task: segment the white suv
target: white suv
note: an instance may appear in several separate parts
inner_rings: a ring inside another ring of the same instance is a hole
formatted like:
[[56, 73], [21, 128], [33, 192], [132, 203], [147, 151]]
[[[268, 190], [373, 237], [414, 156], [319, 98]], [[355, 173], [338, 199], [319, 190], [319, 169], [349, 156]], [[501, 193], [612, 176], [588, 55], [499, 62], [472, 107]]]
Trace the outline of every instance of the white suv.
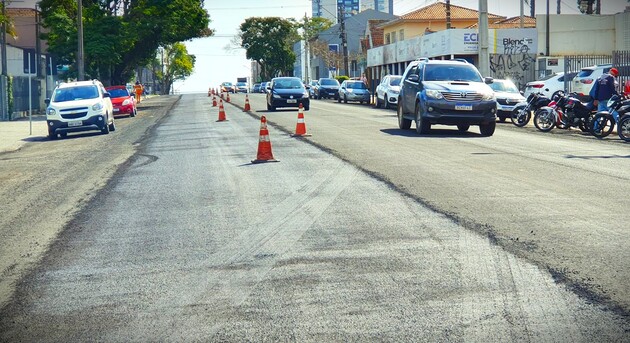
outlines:
[[112, 103], [109, 94], [100, 82], [96, 80], [90, 81], [82, 81], [66, 83], [61, 83], [55, 88], [51, 99], [46, 99], [47, 108], [46, 112], [49, 137], [51, 139], [56, 139], [59, 134], [62, 137], [66, 137], [68, 132], [75, 132], [95, 130], [100, 130], [103, 134], [107, 134], [115, 129]]
[[589, 67], [583, 68], [581, 70], [575, 77], [572, 82], [572, 92], [581, 93], [588, 96], [592, 87], [597, 79], [603, 74], [609, 72], [612, 67], [612, 64], [602, 64]]

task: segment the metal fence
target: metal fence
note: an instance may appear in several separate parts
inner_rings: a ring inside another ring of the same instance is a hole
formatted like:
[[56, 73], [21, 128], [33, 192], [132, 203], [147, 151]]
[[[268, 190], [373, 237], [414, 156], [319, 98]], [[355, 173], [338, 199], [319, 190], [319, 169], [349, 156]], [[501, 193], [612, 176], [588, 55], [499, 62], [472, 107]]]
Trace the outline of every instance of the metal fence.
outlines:
[[[618, 84], [618, 91], [623, 92], [625, 83], [630, 83], [630, 51], [613, 51], [611, 55], [585, 56], [565, 56], [564, 72], [567, 74], [573, 72], [579, 72], [582, 68], [596, 65], [609, 64], [618, 69], [619, 73], [617, 78]], [[565, 79], [565, 88], [569, 93], [572, 89], [572, 81]]]
[[[16, 113], [25, 112], [29, 110], [29, 77], [17, 77], [17, 76], [13, 78], [13, 112]], [[30, 78], [31, 86], [31, 109], [34, 113], [40, 111], [40, 95], [41, 93], [39, 80], [35, 78]]]

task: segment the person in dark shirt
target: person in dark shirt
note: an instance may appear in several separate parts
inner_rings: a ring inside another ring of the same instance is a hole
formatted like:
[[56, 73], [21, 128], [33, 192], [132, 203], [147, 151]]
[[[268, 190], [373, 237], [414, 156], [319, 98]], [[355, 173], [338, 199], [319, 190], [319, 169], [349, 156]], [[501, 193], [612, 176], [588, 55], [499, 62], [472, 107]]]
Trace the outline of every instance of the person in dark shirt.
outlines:
[[609, 73], [605, 73], [600, 76], [595, 82], [589, 94], [597, 103], [597, 111], [604, 111], [608, 110], [607, 105], [608, 100], [614, 95], [618, 94], [617, 90], [615, 77], [618, 76], [618, 70], [614, 67], [610, 69]]

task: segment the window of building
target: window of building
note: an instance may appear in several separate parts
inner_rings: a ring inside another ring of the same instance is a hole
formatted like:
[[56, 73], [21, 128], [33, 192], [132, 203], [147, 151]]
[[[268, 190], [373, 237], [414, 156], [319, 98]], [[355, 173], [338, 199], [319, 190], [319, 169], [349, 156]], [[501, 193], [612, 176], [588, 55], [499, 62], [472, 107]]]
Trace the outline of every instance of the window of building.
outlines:
[[390, 44], [391, 42], [391, 38], [389, 33], [388, 32], [385, 36], [385, 44]]
[[402, 41], [404, 40], [404, 31], [402, 28], [399, 32], [399, 40]]
[[391, 33], [391, 37], [392, 43], [395, 43], [397, 40], [396, 33], [395, 31]]

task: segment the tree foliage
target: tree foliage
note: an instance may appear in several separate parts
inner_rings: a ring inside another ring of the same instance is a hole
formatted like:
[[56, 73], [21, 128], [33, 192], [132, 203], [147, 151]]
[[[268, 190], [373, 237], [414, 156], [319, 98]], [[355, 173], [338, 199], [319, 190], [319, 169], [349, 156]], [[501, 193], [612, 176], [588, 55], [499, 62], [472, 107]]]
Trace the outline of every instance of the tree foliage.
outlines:
[[279, 75], [290, 75], [292, 71], [296, 56], [292, 49], [292, 45], [300, 39], [297, 30], [298, 27], [294, 21], [276, 17], [252, 17], [245, 20], [240, 26], [240, 30], [241, 46], [246, 49], [246, 57], [258, 62], [261, 67], [261, 76], [265, 81]]
[[154, 73], [161, 85], [161, 93], [167, 95], [173, 83], [178, 80], [182, 80], [191, 75], [193, 71], [195, 62], [195, 56], [188, 54], [187, 50], [184, 44], [180, 43], [175, 43], [165, 47], [156, 55], [152, 65], [154, 68]]
[[[86, 78], [98, 78], [107, 84], [120, 84], [130, 80], [136, 68], [150, 64], [154, 58], [156, 50], [161, 46], [166, 46], [194, 38], [212, 35], [212, 31], [208, 29], [209, 15], [203, 7], [204, 0], [82, 0], [83, 8], [83, 26], [85, 69]], [[61, 63], [75, 66], [77, 55], [77, 26], [76, 21], [78, 9], [76, 0], [41, 0], [40, 5], [44, 26], [48, 32], [41, 35], [47, 40], [49, 52], [55, 55]], [[70, 74], [76, 74], [76, 68], [71, 68]]]

